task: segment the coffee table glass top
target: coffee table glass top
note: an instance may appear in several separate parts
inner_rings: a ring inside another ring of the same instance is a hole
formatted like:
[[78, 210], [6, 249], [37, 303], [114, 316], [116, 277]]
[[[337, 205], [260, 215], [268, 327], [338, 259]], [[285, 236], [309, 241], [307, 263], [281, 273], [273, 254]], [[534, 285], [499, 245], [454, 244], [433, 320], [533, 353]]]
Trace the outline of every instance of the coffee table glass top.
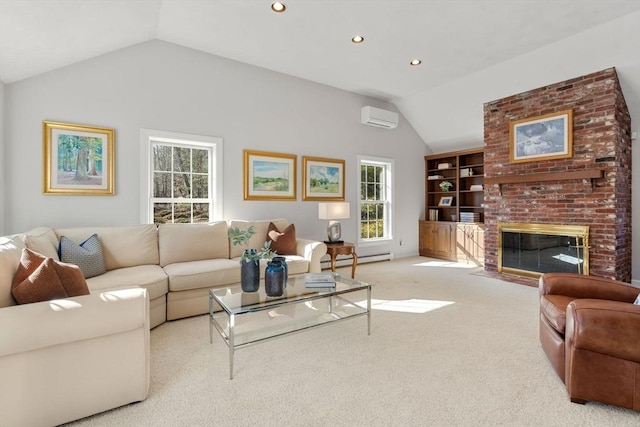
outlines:
[[371, 304], [371, 285], [346, 278], [334, 273], [335, 286], [314, 288], [306, 286], [304, 275], [290, 277], [283, 295], [278, 297], [268, 297], [264, 289], [264, 280], [262, 280], [259, 291], [251, 293], [243, 292], [240, 285], [217, 289], [210, 289], [210, 319], [209, 323], [210, 341], [213, 344], [213, 330], [217, 330], [229, 348], [229, 376], [233, 379], [233, 362], [235, 349], [270, 339], [345, 320], [362, 316], [367, 316], [367, 333], [370, 334]]
[[281, 305], [292, 304], [321, 298], [325, 298], [329, 295], [338, 295], [366, 289], [371, 287], [368, 283], [357, 281], [335, 274], [336, 287], [316, 288], [306, 287], [304, 275], [289, 277], [286, 287], [282, 296], [272, 297], [267, 296], [264, 287], [264, 280], [262, 280], [259, 291], [250, 293], [243, 292], [240, 285], [224, 288], [211, 290], [223, 310], [231, 314], [241, 314], [270, 309]]

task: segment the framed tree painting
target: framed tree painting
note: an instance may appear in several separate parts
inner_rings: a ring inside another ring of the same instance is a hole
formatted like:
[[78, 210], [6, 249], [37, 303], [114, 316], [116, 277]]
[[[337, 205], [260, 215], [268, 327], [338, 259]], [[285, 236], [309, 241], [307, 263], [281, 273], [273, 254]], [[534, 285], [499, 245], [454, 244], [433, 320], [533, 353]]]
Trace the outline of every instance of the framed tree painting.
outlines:
[[514, 163], [566, 158], [572, 157], [572, 109], [510, 122], [510, 162]]
[[43, 165], [43, 192], [47, 194], [70, 195], [114, 195], [114, 129], [74, 124], [43, 121], [43, 152], [44, 156]]
[[345, 160], [303, 156], [303, 201], [345, 201]]
[[296, 166], [297, 156], [288, 154], [266, 152], [258, 151], [244, 150], [244, 200], [297, 200], [296, 185]]

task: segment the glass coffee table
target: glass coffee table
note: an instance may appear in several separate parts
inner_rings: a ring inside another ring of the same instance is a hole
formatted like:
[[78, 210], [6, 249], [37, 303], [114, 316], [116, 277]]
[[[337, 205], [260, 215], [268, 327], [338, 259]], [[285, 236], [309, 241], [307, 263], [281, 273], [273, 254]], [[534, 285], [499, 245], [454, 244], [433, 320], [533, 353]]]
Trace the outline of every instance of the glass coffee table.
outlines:
[[305, 286], [305, 275], [290, 277], [283, 295], [279, 297], [270, 297], [265, 294], [263, 279], [258, 292], [249, 293], [243, 292], [239, 284], [231, 286], [211, 289], [209, 295], [210, 343], [213, 343], [214, 328], [219, 332], [229, 349], [229, 365], [230, 379], [233, 379], [234, 350], [246, 346], [312, 328], [362, 316], [367, 316], [367, 332], [370, 336], [371, 308], [371, 284], [353, 280], [334, 274], [336, 286], [327, 288], [314, 288]]

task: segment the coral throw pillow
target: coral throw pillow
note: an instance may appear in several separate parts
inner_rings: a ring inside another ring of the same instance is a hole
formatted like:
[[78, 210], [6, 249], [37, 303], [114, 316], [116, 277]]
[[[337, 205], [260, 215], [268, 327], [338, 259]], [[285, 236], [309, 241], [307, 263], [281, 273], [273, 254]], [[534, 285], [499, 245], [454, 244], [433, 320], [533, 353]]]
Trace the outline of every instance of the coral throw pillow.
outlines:
[[90, 293], [85, 279], [80, 269], [74, 265], [62, 263], [25, 248], [22, 252], [21, 259], [12, 283], [12, 294], [18, 304], [24, 304], [82, 295], [86, 295]]
[[297, 247], [295, 231], [295, 225], [291, 224], [285, 228], [281, 233], [273, 222], [269, 224], [267, 236], [269, 241], [271, 241], [271, 250], [276, 251], [278, 255], [297, 255]]

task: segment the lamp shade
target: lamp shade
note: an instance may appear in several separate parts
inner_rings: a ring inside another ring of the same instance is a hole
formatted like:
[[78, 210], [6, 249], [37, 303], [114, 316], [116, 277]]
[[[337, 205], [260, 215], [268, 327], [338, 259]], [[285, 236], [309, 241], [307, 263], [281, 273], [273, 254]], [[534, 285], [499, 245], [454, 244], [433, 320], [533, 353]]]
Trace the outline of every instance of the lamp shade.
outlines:
[[331, 220], [340, 219], [346, 219], [350, 217], [350, 206], [349, 202], [339, 202], [337, 203], [319, 203], [319, 219]]

